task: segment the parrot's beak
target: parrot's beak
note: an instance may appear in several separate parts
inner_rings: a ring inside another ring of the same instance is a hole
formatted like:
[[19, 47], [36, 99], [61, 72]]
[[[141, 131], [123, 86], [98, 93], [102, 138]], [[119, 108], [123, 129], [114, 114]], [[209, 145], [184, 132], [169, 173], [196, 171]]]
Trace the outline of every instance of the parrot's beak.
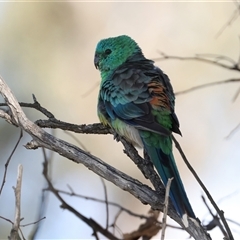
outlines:
[[97, 70], [99, 67], [99, 57], [96, 53], [94, 59], [94, 64]]

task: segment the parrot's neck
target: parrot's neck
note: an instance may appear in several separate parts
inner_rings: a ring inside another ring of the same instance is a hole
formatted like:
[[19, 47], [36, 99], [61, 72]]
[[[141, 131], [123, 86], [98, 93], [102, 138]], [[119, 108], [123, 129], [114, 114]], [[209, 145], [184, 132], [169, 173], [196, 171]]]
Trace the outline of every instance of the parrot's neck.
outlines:
[[[138, 50], [133, 54], [135, 55], [133, 55], [127, 59], [124, 63], [125, 64], [133, 62], [141, 61], [142, 60], [146, 60], [146, 59], [143, 54], [140, 50]], [[112, 69], [106, 70], [104, 71], [103, 69], [101, 72], [101, 76], [102, 82], [101, 80], [101, 85], [108, 79], [110, 79], [110, 77], [114, 72], [114, 71], [120, 67], [121, 67], [122, 64], [120, 65], [119, 66]], [[152, 62], [151, 60], [150, 62]]]
[[110, 77], [111, 75], [114, 71], [115, 70], [111, 70], [107, 71], [102, 71], [101, 74], [101, 87], [103, 83], [108, 79], [109, 79], [109, 75]]

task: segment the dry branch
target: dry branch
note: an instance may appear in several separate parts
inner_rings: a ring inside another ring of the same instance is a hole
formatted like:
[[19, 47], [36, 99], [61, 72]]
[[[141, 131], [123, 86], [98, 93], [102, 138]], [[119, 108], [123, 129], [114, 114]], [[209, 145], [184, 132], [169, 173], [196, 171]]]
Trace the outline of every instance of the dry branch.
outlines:
[[[73, 145], [55, 137], [45, 131], [27, 118], [15, 97], [2, 78], [0, 80], [0, 91], [5, 101], [10, 109], [11, 115], [6, 116], [11, 118], [11, 123], [14, 123], [30, 135], [34, 139], [26, 145], [26, 148], [31, 149], [35, 149], [39, 147], [43, 147], [53, 151], [77, 163], [81, 163], [98, 175], [111, 182], [120, 188], [128, 192], [145, 204], [149, 204], [154, 209], [163, 211], [164, 192], [155, 191], [148, 186], [129, 176], [107, 164], [100, 159], [92, 155]], [[195, 240], [207, 240], [211, 239], [204, 229], [195, 221], [189, 220], [189, 226], [186, 230]], [[170, 201], [168, 215], [181, 225], [183, 227], [184, 227], [180, 218], [176, 213]], [[150, 177], [153, 176], [147, 172], [150, 171], [145, 169], [143, 163], [137, 161], [138, 166], [143, 167], [142, 171]], [[129, 149], [132, 146], [128, 145]], [[124, 143], [126, 148], [126, 143]]]
[[16, 187], [12, 187], [14, 188], [15, 198], [15, 219], [11, 230], [9, 239], [12, 240], [21, 240], [21, 239], [18, 233], [21, 219], [21, 193], [22, 177], [23, 169], [22, 165], [19, 165], [18, 167], [18, 171]]
[[163, 215], [162, 222], [163, 223], [161, 235], [161, 240], [164, 240], [165, 238], [165, 233], [167, 222], [167, 215], [168, 209], [169, 199], [169, 195], [171, 183], [173, 179], [174, 178], [169, 178], [166, 187], [165, 199], [164, 203], [165, 207], [164, 205]]
[[240, 71], [240, 67], [238, 62], [227, 56], [215, 54], [196, 54], [195, 56], [187, 57], [176, 56], [172, 55], [168, 55], [163, 52], [159, 51], [159, 55], [160, 53], [161, 57], [153, 59], [156, 61], [171, 60], [190, 60], [202, 62], [215, 65], [216, 66], [230, 70], [237, 71], [239, 72]]

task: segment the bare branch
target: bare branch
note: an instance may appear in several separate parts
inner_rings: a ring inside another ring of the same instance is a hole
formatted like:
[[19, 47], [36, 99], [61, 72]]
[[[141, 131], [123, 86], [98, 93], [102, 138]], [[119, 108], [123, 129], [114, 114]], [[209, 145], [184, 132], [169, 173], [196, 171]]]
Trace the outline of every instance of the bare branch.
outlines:
[[231, 79], [223, 80], [215, 82], [203, 84], [198, 86], [195, 86], [186, 90], [180, 91], [175, 93], [175, 95], [179, 95], [191, 92], [197, 90], [208, 87], [213, 86], [219, 85], [222, 84], [226, 84], [231, 83], [240, 82], [240, 79], [238, 78], [234, 79]]
[[[149, 217], [142, 214], [139, 214], [135, 213], [128, 209], [124, 207], [119, 204], [114, 202], [108, 201], [108, 205], [114, 206], [118, 208], [119, 208], [118, 214], [119, 214], [120, 216], [121, 212], [125, 212], [131, 216], [136, 217], [142, 219], [148, 219]], [[70, 192], [68, 192], [63, 190], [55, 189], [60, 193], [65, 194], [71, 196], [73, 196], [85, 199], [85, 200], [89, 200], [101, 203], [105, 203], [105, 200], [97, 199], [99, 198], [91, 197], [75, 193], [72, 188], [68, 185], [68, 187], [70, 190]], [[174, 229], [183, 230], [183, 228], [168, 224], [167, 223], [167, 227], [174, 228]], [[159, 224], [163, 224], [162, 223], [158, 221]], [[116, 222], [115, 220], [114, 223]]]
[[21, 219], [21, 192], [22, 178], [23, 168], [21, 164], [18, 167], [18, 172], [16, 188], [14, 188], [15, 198], [15, 218], [12, 229], [11, 230], [10, 236], [10, 240], [17, 240], [21, 239], [18, 233], [19, 228]]
[[[226, 239], [228, 238], [228, 236], [221, 223], [218, 216], [214, 215], [211, 210], [207, 203], [205, 198], [204, 197], [203, 195], [202, 198], [202, 199], [204, 203], [212, 217], [213, 221], [212, 219], [211, 223], [206, 226], [205, 225], [206, 229], [210, 230], [217, 226], [218, 226]], [[211, 228], [208, 227], [211, 225]]]
[[24, 227], [32, 225], [37, 224], [46, 218], [47, 217], [43, 217], [38, 220], [27, 224], [23, 224], [19, 226]]
[[[34, 226], [28, 237], [28, 240], [32, 240], [36, 239], [37, 233], [38, 235], [39, 230], [41, 227], [41, 219], [42, 219], [46, 218], [43, 215], [45, 214], [47, 206], [48, 200], [48, 199], [50, 192], [42, 190], [40, 206], [39, 206], [37, 215], [37, 219], [40, 219], [36, 223], [38, 224], [34, 224]], [[52, 156], [47, 158], [46, 149], [42, 148], [43, 155], [44, 161], [48, 162], [48, 176], [50, 180], [51, 178], [51, 170]], [[47, 188], [47, 183], [45, 183], [45, 184]]]
[[1, 195], [4, 185], [6, 181], [7, 172], [8, 168], [8, 166], [13, 155], [16, 150], [23, 135], [22, 130], [21, 128], [20, 133], [20, 135], [15, 146], [14, 147], [10, 155], [5, 164], [5, 168], [3, 177], [2, 184], [0, 190], [0, 195]]
[[82, 95], [83, 99], [84, 98], [94, 91], [98, 86], [99, 88], [99, 82], [97, 82], [93, 85], [92, 86], [92, 87], [83, 94]]
[[216, 35], [216, 39], [217, 38], [224, 32], [224, 30], [228, 27], [239, 17], [240, 13], [240, 5], [236, 0], [235, 4], [236, 2], [236, 8], [233, 13], [232, 15], [225, 25], [223, 25], [221, 29], [220, 29]]
[[[85, 199], [85, 200], [89, 200], [101, 203], [105, 203], [105, 200], [103, 200], [93, 197], [86, 196], [79, 194], [75, 193], [71, 187], [69, 186], [68, 186], [71, 192], [69, 192], [57, 189], [58, 192], [64, 194], [71, 196], [73, 196]], [[120, 210], [125, 212], [132, 216], [137, 217], [141, 219], [147, 219], [148, 217], [144, 215], [138, 214], [137, 214], [126, 208], [117, 203], [109, 201], [108, 200], [108, 204], [112, 206], [114, 206], [120, 209]]]
[[232, 100], [232, 102], [235, 102], [238, 97], [240, 93], [240, 87], [239, 87], [234, 96]]
[[[153, 59], [154, 61], [173, 60], [189, 60], [198, 61], [210, 64], [230, 70], [238, 71], [239, 72], [240, 71], [240, 67], [237, 61], [234, 60], [226, 56], [213, 54], [196, 54], [195, 56], [189, 57], [183, 57], [171, 55], [168, 55], [160, 51], [158, 51], [162, 57]], [[223, 62], [227, 62], [228, 64], [223, 63]]]
[[0, 218], [6, 221], [11, 223], [13, 226], [14, 223], [9, 219], [2, 216], [0, 216]]
[[224, 212], [218, 208], [217, 204], [216, 204], [211, 195], [199, 177], [193, 168], [190, 164], [185, 155], [180, 145], [177, 141], [173, 135], [172, 134], [172, 138], [175, 144], [175, 145], [184, 161], [188, 168], [191, 172], [203, 190], [207, 196], [212, 205], [215, 209], [223, 223], [224, 226], [226, 230], [228, 235], [228, 239], [230, 240], [234, 240], [232, 233], [228, 225], [224, 216]]
[[230, 133], [224, 138], [228, 139], [234, 135], [239, 129], [240, 127], [240, 122], [236, 127], [233, 127], [235, 128], [230, 131]]
[[108, 229], [109, 225], [109, 205], [107, 191], [106, 185], [103, 179], [101, 178], [100, 178], [103, 185], [104, 191], [105, 200], [106, 210], [106, 229]]
[[164, 204], [164, 208], [162, 221], [162, 225], [161, 240], [164, 240], [165, 238], [165, 233], [167, 222], [167, 214], [168, 210], [169, 196], [170, 189], [172, 180], [173, 180], [173, 178], [169, 178], [166, 187], [165, 199]]
[[[155, 191], [148, 186], [143, 184], [109, 165], [98, 158], [71, 144], [57, 138], [46, 132], [27, 118], [8, 86], [1, 78], [0, 80], [0, 91], [11, 111], [12, 117], [19, 127], [28, 133], [33, 139], [33, 141], [26, 145], [30, 148], [44, 147], [58, 153], [63, 156], [77, 163], [81, 163], [100, 176], [113, 183], [120, 188], [127, 191], [137, 198], [145, 204], [149, 204], [154, 209], [163, 210], [164, 194], [161, 192]], [[210, 237], [201, 226], [197, 226], [195, 221], [189, 220], [189, 227], [185, 230], [197, 240], [203, 240], [210, 239]], [[148, 176], [151, 181], [156, 174], [153, 174], [152, 170], [148, 173], [149, 170], [145, 169], [146, 165], [150, 166], [149, 163], [140, 162], [138, 158], [136, 162], [141, 170]], [[182, 221], [174, 209], [171, 204], [168, 213], [171, 218], [172, 218], [182, 226]], [[62, 202], [65, 209], [66, 205], [76, 215], [80, 218], [79, 214], [62, 200], [58, 193], [54, 195]], [[133, 147], [124, 140], [123, 143], [127, 151]], [[89, 224], [93, 224], [90, 220]], [[131, 155], [135, 153], [134, 152], [129, 154]]]
[[34, 108], [35, 109], [42, 113], [50, 119], [55, 119], [54, 115], [45, 108], [41, 106], [39, 102], [37, 100], [34, 94], [32, 94], [33, 99], [34, 103], [33, 104], [25, 103], [20, 103], [21, 106], [24, 107]]

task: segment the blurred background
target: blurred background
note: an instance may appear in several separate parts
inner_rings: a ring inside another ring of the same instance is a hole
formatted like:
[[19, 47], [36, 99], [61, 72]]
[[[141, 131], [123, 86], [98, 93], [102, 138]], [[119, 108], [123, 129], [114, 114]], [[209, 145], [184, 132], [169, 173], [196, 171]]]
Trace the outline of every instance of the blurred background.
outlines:
[[[100, 76], [93, 63], [93, 58], [96, 44], [100, 39], [125, 34], [136, 40], [147, 58], [155, 59], [159, 57], [159, 51], [175, 56], [191, 56], [209, 53], [226, 55], [236, 60], [239, 58], [239, 18], [229, 26], [217, 37], [218, 33], [231, 17], [237, 6], [233, 1], [226, 2], [195, 2], [129, 3], [125, 2], [91, 3], [64, 2], [60, 3], [43, 3], [39, 2], [25, 3], [0, 3], [0, 73], [12, 90], [20, 102], [32, 102], [32, 93], [36, 95], [38, 101], [60, 120], [76, 124], [93, 123], [98, 122], [96, 110], [98, 87], [93, 88], [99, 83]], [[227, 218], [239, 222], [240, 182], [239, 178], [240, 162], [240, 130], [226, 140], [226, 136], [240, 123], [240, 96], [235, 102], [231, 101], [240, 85], [238, 84], [219, 85], [177, 96], [176, 103], [176, 112], [180, 121], [183, 138], [177, 137], [191, 163]], [[32, 139], [25, 133], [9, 165], [6, 182], [0, 198], [0, 216], [13, 220], [15, 207], [13, 187], [16, 183], [17, 167], [20, 162], [24, 168], [22, 188], [22, 224], [26, 224], [37, 220], [37, 215], [41, 201], [41, 192], [45, 185], [42, 170], [43, 155], [41, 150], [27, 150], [22, 146]], [[206, 83], [238, 77], [239, 73], [204, 63], [193, 61], [168, 60], [155, 62], [170, 78], [175, 92]], [[60, 209], [58, 200], [50, 193], [46, 212], [36, 239], [94, 239], [91, 229], [70, 213]], [[53, 154], [52, 178], [54, 186], [67, 191], [67, 183], [79, 194], [104, 199], [103, 187], [99, 177], [84, 167]], [[137, 179], [148, 183], [134, 164], [123, 153], [121, 144], [114, 141], [112, 136], [88, 135], [74, 134], [90, 152], [117, 168]], [[191, 203], [198, 218], [206, 223], [211, 218], [201, 199], [203, 192], [183, 162], [177, 151], [175, 151], [176, 160]], [[19, 136], [20, 130], [0, 120], [0, 183], [3, 177], [4, 166]], [[66, 201], [86, 216], [94, 219], [104, 226], [106, 217], [105, 205], [77, 198], [63, 196]], [[112, 184], [106, 182], [109, 201], [113, 201], [140, 214], [147, 214], [149, 207], [141, 204], [129, 194], [120, 190]], [[135, 230], [143, 220], [122, 214], [117, 222], [119, 234]], [[166, 239], [185, 239], [189, 236], [185, 232], [168, 228], [166, 234]], [[0, 239], [7, 239], [12, 225], [8, 222], [0, 219]], [[35, 110], [24, 108], [25, 113], [33, 121], [44, 117]], [[58, 137], [78, 145], [71, 137], [62, 131], [57, 130], [53, 133]], [[222, 234], [218, 228], [210, 232], [212, 239], [222, 239]], [[239, 226], [229, 223], [237, 240], [240, 236]], [[25, 238], [28, 238], [33, 226], [22, 227]], [[118, 209], [110, 206], [110, 223], [114, 218]]]

